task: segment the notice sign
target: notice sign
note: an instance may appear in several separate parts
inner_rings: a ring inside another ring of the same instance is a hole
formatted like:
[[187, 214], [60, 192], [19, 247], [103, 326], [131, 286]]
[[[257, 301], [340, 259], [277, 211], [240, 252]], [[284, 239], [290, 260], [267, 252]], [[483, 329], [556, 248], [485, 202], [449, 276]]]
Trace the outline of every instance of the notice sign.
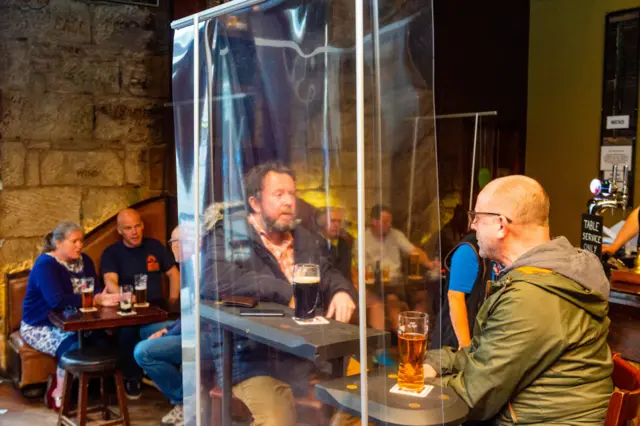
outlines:
[[629, 129], [630, 115], [620, 115], [618, 116], [608, 116], [606, 119], [606, 129]]
[[581, 248], [585, 250], [593, 253], [600, 257], [602, 253], [602, 251], [603, 217], [586, 214], [582, 214], [581, 237]]

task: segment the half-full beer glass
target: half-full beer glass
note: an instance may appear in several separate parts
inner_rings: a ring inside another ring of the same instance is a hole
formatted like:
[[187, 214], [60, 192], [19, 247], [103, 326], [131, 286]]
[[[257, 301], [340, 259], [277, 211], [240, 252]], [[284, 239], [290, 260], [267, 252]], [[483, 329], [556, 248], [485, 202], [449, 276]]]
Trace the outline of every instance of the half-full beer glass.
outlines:
[[136, 304], [134, 305], [137, 307], [147, 307], [147, 284], [148, 278], [146, 274], [138, 274], [134, 276], [135, 284], [134, 284]]
[[427, 324], [428, 318], [425, 313], [413, 311], [399, 313], [398, 344], [400, 362], [398, 374], [398, 385], [401, 390], [420, 393], [424, 388], [424, 369], [423, 365], [426, 352], [428, 326]]
[[293, 284], [295, 307], [294, 318], [298, 320], [313, 320], [315, 317], [315, 310], [318, 302], [319, 296], [320, 270], [319, 265], [313, 264], [295, 264], [293, 274]]
[[122, 285], [120, 288], [120, 300], [119, 305], [120, 311], [124, 313], [128, 313], [132, 312], [132, 290], [133, 290], [131, 285]]
[[94, 288], [95, 282], [94, 278], [90, 277], [80, 278], [81, 291], [82, 305], [83, 310], [92, 310], [94, 302]]

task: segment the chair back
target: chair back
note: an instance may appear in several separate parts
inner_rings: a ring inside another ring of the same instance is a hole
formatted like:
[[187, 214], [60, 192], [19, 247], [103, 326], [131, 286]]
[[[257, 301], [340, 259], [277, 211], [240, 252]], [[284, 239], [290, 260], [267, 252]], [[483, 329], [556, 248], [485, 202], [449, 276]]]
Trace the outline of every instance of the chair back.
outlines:
[[29, 273], [31, 271], [27, 270], [14, 273], [7, 273], [5, 276], [6, 291], [5, 296], [6, 327], [5, 334], [7, 336], [20, 328], [23, 309], [22, 305], [26, 292]]
[[613, 355], [614, 368], [612, 377], [615, 389], [611, 397], [610, 402], [605, 421], [605, 426], [625, 426], [638, 416], [638, 411], [640, 407], [640, 369], [624, 360], [619, 353]]

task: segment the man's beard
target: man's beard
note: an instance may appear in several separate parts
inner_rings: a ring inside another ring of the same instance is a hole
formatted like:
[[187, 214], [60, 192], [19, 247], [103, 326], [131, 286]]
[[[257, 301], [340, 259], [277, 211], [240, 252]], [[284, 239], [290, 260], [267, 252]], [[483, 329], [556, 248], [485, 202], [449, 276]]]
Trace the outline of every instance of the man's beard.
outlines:
[[283, 212], [286, 213], [291, 213], [292, 217], [290, 222], [286, 224], [281, 224], [277, 222], [278, 218], [272, 219], [263, 214], [262, 215], [262, 219], [267, 232], [289, 232], [294, 230], [298, 222], [298, 220], [295, 214], [291, 212]]

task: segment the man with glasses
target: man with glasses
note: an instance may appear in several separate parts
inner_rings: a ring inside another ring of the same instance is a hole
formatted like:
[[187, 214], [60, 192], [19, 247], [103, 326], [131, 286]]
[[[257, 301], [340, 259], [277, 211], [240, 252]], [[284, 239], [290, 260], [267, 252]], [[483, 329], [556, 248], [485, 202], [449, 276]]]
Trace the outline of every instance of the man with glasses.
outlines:
[[489, 295], [479, 312], [470, 347], [460, 350], [448, 347], [428, 353], [425, 372], [432, 375], [441, 374], [443, 385], [452, 388], [470, 407], [470, 420], [493, 420], [494, 424], [599, 425], [603, 424], [613, 386], [611, 376], [613, 365], [607, 341], [609, 284], [598, 258], [591, 253], [574, 248], [564, 236], [551, 240], [549, 226], [549, 197], [537, 181], [524, 176], [510, 176], [490, 182], [478, 196], [475, 211], [470, 212], [471, 228], [476, 231], [480, 256], [499, 262], [506, 267], [489, 289]]

